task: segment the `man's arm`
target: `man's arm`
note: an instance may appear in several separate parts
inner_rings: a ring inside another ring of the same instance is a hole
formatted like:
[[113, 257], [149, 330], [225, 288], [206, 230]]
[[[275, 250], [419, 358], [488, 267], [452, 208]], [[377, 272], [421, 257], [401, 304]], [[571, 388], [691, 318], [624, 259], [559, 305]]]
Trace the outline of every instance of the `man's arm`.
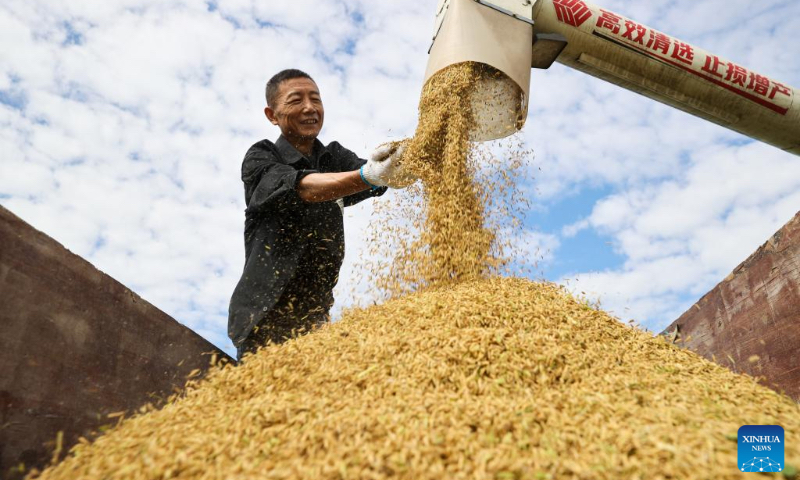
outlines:
[[372, 188], [374, 193], [381, 194], [386, 190], [379, 187], [404, 188], [412, 183], [415, 179], [404, 172], [400, 163], [401, 151], [397, 151], [397, 145], [388, 145], [376, 150], [366, 165], [351, 153], [360, 166], [358, 170], [338, 173], [312, 173], [305, 176], [297, 183], [297, 194], [303, 201], [313, 203], [345, 198]]
[[297, 185], [297, 190], [298, 194], [303, 201], [310, 203], [327, 202], [325, 201], [335, 200], [361, 192], [370, 188], [362, 179], [359, 170], [339, 173], [314, 173], [304, 176]]

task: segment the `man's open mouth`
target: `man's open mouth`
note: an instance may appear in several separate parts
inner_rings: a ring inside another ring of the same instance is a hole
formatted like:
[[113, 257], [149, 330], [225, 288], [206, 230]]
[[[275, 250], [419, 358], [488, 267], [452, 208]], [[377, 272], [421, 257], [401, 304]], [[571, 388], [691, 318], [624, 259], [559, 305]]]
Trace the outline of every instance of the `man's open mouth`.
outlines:
[[301, 124], [306, 125], [313, 125], [318, 123], [318, 120], [316, 119], [311, 119], [309, 120], [305, 120], [301, 122]]

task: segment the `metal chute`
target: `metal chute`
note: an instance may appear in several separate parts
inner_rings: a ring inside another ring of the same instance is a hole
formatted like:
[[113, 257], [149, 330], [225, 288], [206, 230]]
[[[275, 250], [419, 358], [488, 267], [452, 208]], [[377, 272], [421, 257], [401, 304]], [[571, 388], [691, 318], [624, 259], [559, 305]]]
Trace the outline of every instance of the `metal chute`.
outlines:
[[788, 85], [615, 13], [580, 0], [538, 0], [533, 4], [528, 0], [440, 0], [434, 42], [430, 52], [426, 80], [446, 66], [465, 61], [482, 62], [506, 74], [477, 87], [472, 106], [478, 121], [471, 137], [475, 140], [489, 140], [509, 135], [522, 128], [527, 114], [530, 85], [530, 67], [547, 68], [555, 61], [597, 77], [800, 156], [800, 103], [797, 99], [799, 92]]
[[[425, 80], [449, 65], [470, 61], [482, 63], [490, 66], [505, 74], [482, 80], [473, 93], [473, 110], [477, 124], [471, 133], [472, 140], [481, 141], [505, 137], [521, 129], [527, 116], [531, 69], [530, 64], [533, 39], [533, 23], [530, 17], [532, 13], [530, 1], [527, 6], [520, 2], [506, 2], [507, 6], [518, 3], [523, 7], [516, 12], [495, 4], [470, 0], [442, 0], [440, 4], [437, 20], [437, 32], [431, 49]], [[526, 11], [528, 16], [521, 16]]]

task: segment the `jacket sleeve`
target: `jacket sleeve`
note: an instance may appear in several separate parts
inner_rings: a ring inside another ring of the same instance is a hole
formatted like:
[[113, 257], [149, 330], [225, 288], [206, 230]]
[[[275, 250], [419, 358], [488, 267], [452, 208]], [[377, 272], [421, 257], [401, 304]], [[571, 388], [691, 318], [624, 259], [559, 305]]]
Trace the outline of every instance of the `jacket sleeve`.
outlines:
[[[359, 170], [367, 161], [358, 157], [355, 153], [343, 147], [337, 142], [333, 142], [328, 147], [337, 160], [339, 171], [344, 172]], [[374, 190], [370, 189], [343, 198], [345, 207], [352, 206], [366, 199], [381, 196], [387, 191], [387, 187], [380, 187]]]
[[248, 197], [246, 215], [298, 209], [304, 202], [297, 193], [297, 185], [302, 178], [311, 173], [316, 173], [316, 170], [298, 170], [277, 160], [273, 155], [267, 152], [248, 152], [242, 165], [242, 179], [245, 184]]

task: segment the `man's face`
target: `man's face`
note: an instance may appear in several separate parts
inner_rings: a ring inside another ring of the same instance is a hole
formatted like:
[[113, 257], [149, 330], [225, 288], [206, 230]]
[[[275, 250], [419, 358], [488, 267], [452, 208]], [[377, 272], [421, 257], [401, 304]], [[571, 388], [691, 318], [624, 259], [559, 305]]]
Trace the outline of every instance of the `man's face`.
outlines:
[[307, 78], [295, 78], [286, 80], [279, 84], [277, 97], [274, 106], [265, 108], [265, 113], [270, 122], [279, 126], [283, 135], [289, 138], [316, 138], [322, 129], [324, 118], [324, 109], [318, 88], [314, 81]]

